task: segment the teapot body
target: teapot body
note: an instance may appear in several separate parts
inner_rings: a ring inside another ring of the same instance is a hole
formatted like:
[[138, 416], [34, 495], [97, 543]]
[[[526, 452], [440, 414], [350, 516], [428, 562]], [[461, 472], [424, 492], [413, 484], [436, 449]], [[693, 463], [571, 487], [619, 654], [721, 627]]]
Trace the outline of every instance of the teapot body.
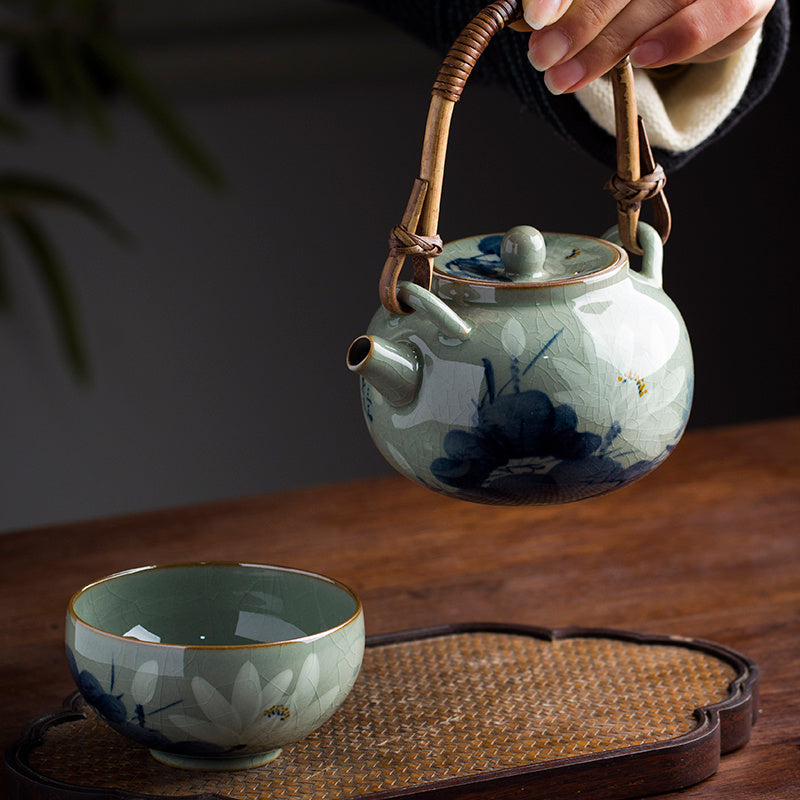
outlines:
[[463, 500], [502, 504], [548, 504], [583, 499], [615, 490], [649, 473], [668, 456], [682, 435], [688, 419], [693, 389], [693, 363], [688, 333], [679, 311], [661, 288], [659, 276], [635, 273], [624, 256], [616, 265], [580, 279], [519, 285], [492, 282], [435, 271], [431, 291], [470, 326], [469, 336], [456, 338], [433, 319], [421, 314], [395, 315], [380, 307], [369, 325], [367, 336], [411, 351], [422, 374], [410, 400], [392, 401], [362, 376], [361, 397], [365, 422], [378, 449], [395, 469], [426, 487]]

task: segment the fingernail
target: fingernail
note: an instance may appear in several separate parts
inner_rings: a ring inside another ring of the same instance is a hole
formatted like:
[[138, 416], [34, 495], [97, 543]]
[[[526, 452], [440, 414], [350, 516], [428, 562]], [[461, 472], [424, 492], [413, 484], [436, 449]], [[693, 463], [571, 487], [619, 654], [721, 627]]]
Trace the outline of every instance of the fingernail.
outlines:
[[560, 95], [569, 89], [581, 80], [585, 74], [585, 68], [577, 59], [573, 59], [547, 71], [544, 76], [544, 80], [545, 84], [551, 93], [555, 95]]
[[528, 57], [532, 65], [539, 71], [544, 71], [550, 68], [565, 56], [569, 49], [569, 39], [558, 30], [552, 29], [537, 38], [528, 53]]
[[634, 48], [630, 54], [631, 62], [634, 67], [644, 68], [649, 66], [662, 60], [664, 56], [665, 50], [663, 44], [655, 40], [651, 40], [643, 43]]
[[524, 18], [528, 25], [535, 30], [540, 30], [552, 21], [556, 15], [560, 6], [561, 0], [539, 0], [528, 5], [524, 13]]

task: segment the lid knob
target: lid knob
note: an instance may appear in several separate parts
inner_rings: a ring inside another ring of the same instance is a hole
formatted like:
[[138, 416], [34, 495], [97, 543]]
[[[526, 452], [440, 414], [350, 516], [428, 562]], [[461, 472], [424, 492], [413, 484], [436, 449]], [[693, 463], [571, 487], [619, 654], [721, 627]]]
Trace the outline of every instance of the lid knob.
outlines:
[[512, 227], [503, 237], [500, 253], [505, 273], [511, 280], [518, 281], [533, 280], [544, 276], [544, 267], [546, 256], [545, 240], [541, 232], [532, 226], [526, 225]]

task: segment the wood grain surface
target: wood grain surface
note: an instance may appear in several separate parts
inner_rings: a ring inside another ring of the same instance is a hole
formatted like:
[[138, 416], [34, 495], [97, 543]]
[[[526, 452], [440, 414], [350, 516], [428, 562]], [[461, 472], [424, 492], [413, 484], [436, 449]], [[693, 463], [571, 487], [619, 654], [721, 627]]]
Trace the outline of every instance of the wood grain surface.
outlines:
[[572, 625], [605, 627], [706, 639], [741, 652], [760, 666], [761, 714], [747, 747], [724, 757], [714, 777], [686, 791], [664, 798], [750, 798], [782, 800], [800, 796], [800, 417], [690, 433], [663, 466], [638, 483], [612, 495], [563, 506], [505, 508], [475, 505], [447, 499], [396, 476], [124, 517], [0, 535], [0, 744], [11, 745], [29, 720], [57, 708], [73, 688], [63, 653], [63, 620], [69, 596], [87, 582], [114, 571], [147, 564], [189, 560], [226, 559], [282, 564], [327, 573], [351, 585], [363, 598], [369, 635], [459, 622], [492, 621], [560, 628]]

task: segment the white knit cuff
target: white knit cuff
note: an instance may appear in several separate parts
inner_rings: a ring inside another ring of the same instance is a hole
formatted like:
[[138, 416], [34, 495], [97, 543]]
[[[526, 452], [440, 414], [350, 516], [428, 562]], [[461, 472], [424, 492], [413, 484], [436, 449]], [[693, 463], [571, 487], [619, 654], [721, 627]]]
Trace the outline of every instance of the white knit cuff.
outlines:
[[[663, 80], [653, 80], [646, 70], [634, 69], [638, 113], [643, 117], [651, 145], [673, 152], [680, 152], [692, 149], [708, 138], [738, 104], [751, 78], [761, 40], [760, 31], [738, 51], [725, 59], [709, 63], [691, 65], [674, 77]], [[613, 97], [610, 78], [604, 76], [576, 92], [577, 99], [596, 123], [613, 135], [615, 131]]]

